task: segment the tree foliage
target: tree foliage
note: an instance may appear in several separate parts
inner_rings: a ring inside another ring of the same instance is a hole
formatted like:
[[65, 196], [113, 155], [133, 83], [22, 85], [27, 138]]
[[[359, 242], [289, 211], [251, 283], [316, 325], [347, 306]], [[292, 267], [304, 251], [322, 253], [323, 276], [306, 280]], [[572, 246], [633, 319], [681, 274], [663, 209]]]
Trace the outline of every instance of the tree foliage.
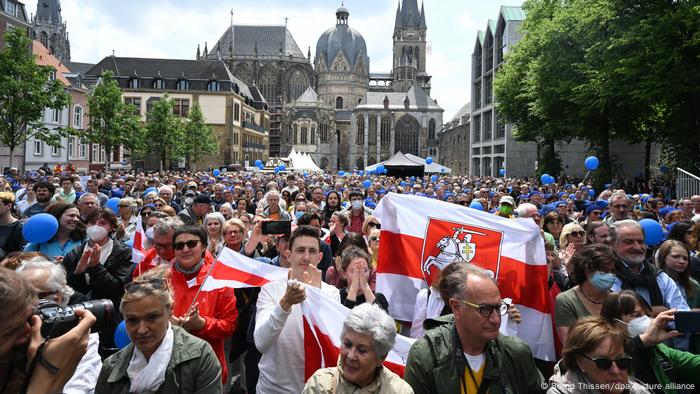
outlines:
[[10, 165], [12, 165], [15, 149], [23, 144], [33, 137], [43, 141], [51, 146], [61, 147], [61, 137], [70, 135], [70, 129], [64, 128], [49, 130], [42, 121], [44, 112], [47, 108], [61, 110], [70, 104], [70, 96], [65, 90], [65, 86], [57, 79], [50, 81], [50, 73], [56, 71], [53, 67], [38, 65], [30, 52], [31, 41], [22, 29], [10, 29], [5, 35], [5, 50], [0, 51], [0, 141], [10, 149]]
[[178, 117], [173, 113], [174, 103], [166, 94], [162, 99], [155, 101], [150, 112], [147, 114], [146, 131], [146, 137], [150, 151], [156, 153], [160, 159], [161, 169], [165, 168], [167, 160], [175, 160], [184, 157], [186, 151], [184, 141], [184, 124], [181, 118]]
[[506, 61], [494, 82], [500, 116], [517, 126], [516, 139], [523, 141], [536, 141], [542, 146], [579, 139], [585, 141], [602, 162], [596, 174], [602, 179], [611, 179], [610, 140], [617, 139], [633, 142], [663, 142], [667, 144], [683, 141], [676, 149], [686, 163], [693, 157], [699, 161], [700, 133], [700, 101], [698, 93], [700, 78], [700, 7], [691, 5], [692, 1], [640, 0], [528, 0], [524, 6], [528, 16], [522, 26], [523, 38], [506, 57]]
[[199, 104], [195, 103], [191, 108], [186, 122], [184, 126], [184, 134], [183, 143], [187, 166], [190, 167], [192, 162], [196, 163], [201, 160], [203, 155], [216, 153], [219, 147], [211, 126], [207, 125]]
[[[144, 131], [139, 118], [133, 106], [125, 104], [122, 100], [122, 92], [110, 71], [105, 71], [101, 76], [98, 84], [90, 94], [88, 100], [90, 120], [90, 127], [82, 133], [81, 137], [89, 142], [102, 145], [105, 149], [107, 157], [111, 157], [111, 153], [121, 145], [129, 149], [134, 153], [142, 151], [145, 147]], [[106, 160], [108, 166], [110, 160]]]

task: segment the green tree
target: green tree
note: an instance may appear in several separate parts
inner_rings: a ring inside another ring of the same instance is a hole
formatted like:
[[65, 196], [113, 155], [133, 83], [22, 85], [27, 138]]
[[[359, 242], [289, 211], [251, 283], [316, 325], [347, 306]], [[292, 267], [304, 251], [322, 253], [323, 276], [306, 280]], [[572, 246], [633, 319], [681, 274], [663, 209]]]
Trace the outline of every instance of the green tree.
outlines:
[[203, 155], [216, 153], [219, 147], [211, 126], [207, 125], [200, 107], [196, 102], [191, 108], [186, 122], [184, 126], [184, 149], [187, 167], [190, 168], [194, 161], [194, 169], [196, 172], [196, 163], [201, 159]]
[[10, 166], [13, 162], [16, 148], [22, 145], [32, 137], [43, 141], [51, 146], [61, 147], [61, 137], [70, 135], [70, 129], [66, 128], [51, 131], [44, 125], [42, 118], [44, 111], [48, 108], [60, 110], [70, 104], [70, 96], [61, 82], [56, 79], [49, 81], [51, 73], [56, 71], [53, 67], [37, 65], [30, 51], [31, 41], [22, 29], [17, 28], [11, 30], [5, 34], [5, 48], [0, 54], [0, 141], [10, 149]]
[[152, 109], [147, 115], [146, 130], [146, 138], [151, 151], [157, 154], [160, 160], [160, 169], [165, 168], [167, 160], [175, 160], [183, 157], [186, 151], [184, 141], [184, 124], [182, 120], [173, 113], [174, 103], [166, 94], [162, 99], [158, 100], [153, 104]]
[[[122, 100], [122, 92], [110, 71], [105, 71], [101, 76], [98, 84], [90, 94], [88, 99], [90, 122], [90, 127], [83, 132], [81, 137], [89, 142], [99, 144], [105, 148], [106, 156], [111, 157], [112, 152], [121, 145], [135, 153], [143, 150], [145, 146], [144, 131], [139, 117], [136, 113], [134, 106], [125, 104]], [[111, 160], [107, 160], [108, 167]]]

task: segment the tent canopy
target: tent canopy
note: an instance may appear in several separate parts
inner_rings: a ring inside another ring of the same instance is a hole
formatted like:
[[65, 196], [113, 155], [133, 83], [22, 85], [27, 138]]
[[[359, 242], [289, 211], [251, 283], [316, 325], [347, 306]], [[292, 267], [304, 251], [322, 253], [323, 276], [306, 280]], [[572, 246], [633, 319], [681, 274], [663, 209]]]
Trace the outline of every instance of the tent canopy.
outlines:
[[424, 159], [411, 154], [405, 154], [401, 152], [398, 152], [388, 159], [382, 162], [366, 167], [365, 171], [375, 171], [377, 167], [381, 163], [387, 170], [387, 174], [393, 166], [395, 168], [399, 167], [415, 171], [421, 168], [423, 173], [437, 173], [448, 174], [453, 171], [449, 168], [441, 165], [434, 162], [430, 164], [426, 164]]
[[297, 153], [293, 148], [288, 156], [291, 166], [288, 170], [298, 172], [308, 171], [313, 172], [321, 172], [322, 170], [318, 167], [310, 156], [306, 153]]

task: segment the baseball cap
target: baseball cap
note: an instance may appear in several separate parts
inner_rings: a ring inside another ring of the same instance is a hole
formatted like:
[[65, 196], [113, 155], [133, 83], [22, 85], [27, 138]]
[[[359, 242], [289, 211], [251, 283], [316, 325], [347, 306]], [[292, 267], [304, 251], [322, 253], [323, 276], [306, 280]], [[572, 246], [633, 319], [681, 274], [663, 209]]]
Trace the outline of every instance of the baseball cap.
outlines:
[[505, 195], [501, 197], [499, 201], [499, 204], [504, 204], [504, 203], [508, 204], [512, 206], [515, 206], [515, 202], [512, 196], [506, 195]]

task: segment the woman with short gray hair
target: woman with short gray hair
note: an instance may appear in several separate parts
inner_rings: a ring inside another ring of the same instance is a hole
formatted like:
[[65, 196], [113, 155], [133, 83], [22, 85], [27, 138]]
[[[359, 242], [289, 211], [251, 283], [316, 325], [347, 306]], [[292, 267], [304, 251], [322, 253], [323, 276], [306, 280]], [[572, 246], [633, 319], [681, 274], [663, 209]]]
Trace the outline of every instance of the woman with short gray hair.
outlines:
[[391, 393], [410, 394], [414, 392], [410, 386], [397, 375], [384, 366], [383, 362], [394, 345], [396, 338], [395, 322], [386, 312], [376, 305], [365, 303], [352, 309], [342, 325], [340, 356], [337, 366], [318, 370], [309, 378], [303, 391], [310, 394], [321, 393], [353, 393], [359, 391], [363, 393]]

